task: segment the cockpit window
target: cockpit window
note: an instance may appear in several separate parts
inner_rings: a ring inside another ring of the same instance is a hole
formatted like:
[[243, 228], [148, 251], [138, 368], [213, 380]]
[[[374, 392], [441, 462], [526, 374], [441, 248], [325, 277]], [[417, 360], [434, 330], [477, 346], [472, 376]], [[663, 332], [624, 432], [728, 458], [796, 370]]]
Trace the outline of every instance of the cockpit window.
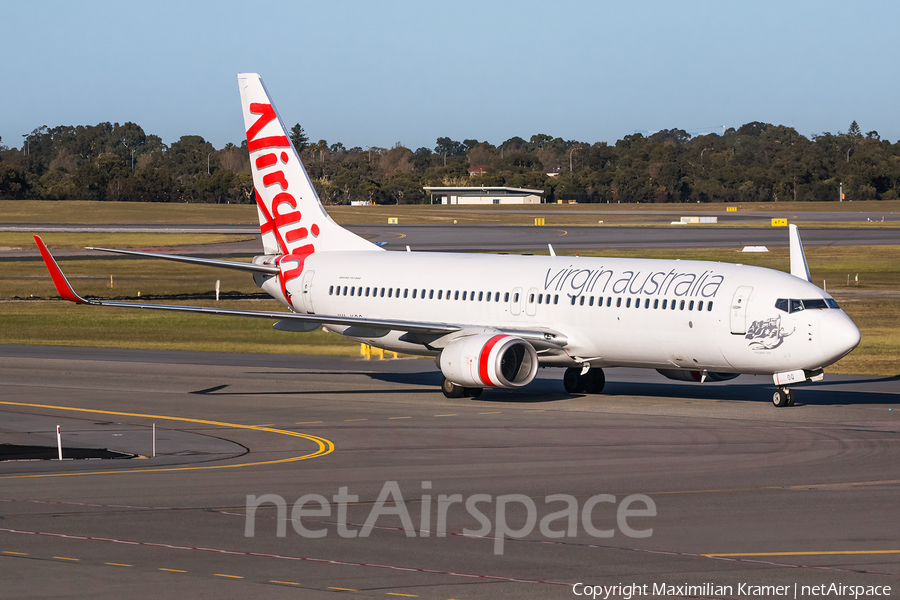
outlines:
[[775, 308], [789, 313], [793, 313], [805, 310], [839, 308], [837, 302], [830, 298], [817, 298], [813, 299], [777, 299], [775, 303]]
[[826, 309], [829, 307], [824, 299], [809, 299], [807, 300], [803, 300], [803, 304], [805, 309]]

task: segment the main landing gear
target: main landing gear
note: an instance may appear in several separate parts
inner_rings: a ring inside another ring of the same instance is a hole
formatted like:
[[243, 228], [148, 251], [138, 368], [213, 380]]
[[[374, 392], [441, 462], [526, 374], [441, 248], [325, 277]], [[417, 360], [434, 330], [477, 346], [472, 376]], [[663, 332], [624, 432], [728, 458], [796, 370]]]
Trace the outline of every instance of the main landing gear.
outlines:
[[480, 397], [483, 391], [483, 388], [472, 388], [459, 386], [444, 378], [442, 384], [442, 391], [446, 398], [452, 398], [471, 397], [476, 398]]
[[601, 393], [605, 385], [605, 376], [601, 368], [592, 368], [582, 375], [583, 368], [574, 367], [566, 369], [563, 379], [564, 387], [567, 393], [572, 394], [584, 393], [593, 394], [597, 394]]
[[779, 407], [785, 407], [794, 406], [795, 401], [793, 391], [786, 387], [781, 387], [774, 392], [772, 399], [774, 406]]

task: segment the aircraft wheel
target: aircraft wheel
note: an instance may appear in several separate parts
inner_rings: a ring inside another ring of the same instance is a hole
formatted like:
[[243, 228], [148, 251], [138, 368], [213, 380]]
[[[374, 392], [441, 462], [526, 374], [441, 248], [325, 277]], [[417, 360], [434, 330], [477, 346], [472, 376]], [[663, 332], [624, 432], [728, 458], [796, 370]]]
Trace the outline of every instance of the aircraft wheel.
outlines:
[[790, 395], [788, 389], [777, 389], [774, 393], [772, 399], [774, 406], [779, 407], [784, 407], [789, 406], [789, 401]]
[[591, 368], [587, 374], [582, 377], [584, 381], [584, 390], [589, 394], [601, 394], [605, 385], [605, 376], [603, 370], [600, 368]]
[[451, 382], [445, 377], [442, 384], [442, 391], [446, 398], [459, 398], [463, 397], [465, 390], [462, 386], [459, 386]]
[[484, 388], [465, 388], [464, 396], [468, 397], [477, 398], [481, 396]]
[[583, 393], [585, 390], [585, 378], [581, 376], [581, 368], [574, 367], [566, 369], [563, 379], [564, 388], [567, 393], [572, 394]]
[[793, 390], [789, 389], [784, 390], [786, 391], [788, 398], [788, 402], [787, 406], [791, 407], [795, 405], [795, 396], [793, 392]]

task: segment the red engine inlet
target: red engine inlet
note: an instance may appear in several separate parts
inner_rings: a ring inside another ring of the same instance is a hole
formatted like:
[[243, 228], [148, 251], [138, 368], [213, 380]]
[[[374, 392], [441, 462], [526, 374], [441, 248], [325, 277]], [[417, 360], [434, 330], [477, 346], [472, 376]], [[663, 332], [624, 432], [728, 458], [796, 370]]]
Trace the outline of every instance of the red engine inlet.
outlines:
[[445, 377], [455, 384], [465, 387], [493, 387], [512, 388], [525, 386], [534, 379], [538, 366], [538, 357], [532, 345], [520, 338], [502, 334], [486, 334], [475, 335], [454, 340], [440, 354], [440, 367]]

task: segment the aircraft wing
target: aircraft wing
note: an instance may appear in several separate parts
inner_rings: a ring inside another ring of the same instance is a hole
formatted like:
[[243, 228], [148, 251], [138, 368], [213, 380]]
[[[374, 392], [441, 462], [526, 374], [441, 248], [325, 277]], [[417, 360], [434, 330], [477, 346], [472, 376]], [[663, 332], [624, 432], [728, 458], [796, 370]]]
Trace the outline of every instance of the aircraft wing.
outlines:
[[[367, 330], [404, 331], [415, 334], [426, 334], [437, 340], [448, 334], [464, 331], [473, 328], [462, 324], [435, 323], [352, 317], [318, 314], [303, 314], [290, 312], [225, 309], [212, 307], [190, 306], [110, 301], [83, 298], [72, 287], [40, 237], [35, 234], [34, 238], [56, 288], [62, 298], [78, 304], [184, 312], [275, 319], [285, 322], [279, 329], [302, 331], [310, 331], [321, 325], [331, 325], [357, 327]], [[497, 331], [525, 339], [539, 348], [552, 347], [558, 348], [566, 345], [566, 337], [557, 332], [548, 330], [508, 330], [498, 327]], [[247, 269], [270, 273], [278, 271], [277, 267], [197, 258], [119, 250], [115, 252], [178, 260], [199, 264], [232, 268], [236, 265], [251, 267]], [[307, 327], [296, 329], [288, 324], [292, 322]]]

